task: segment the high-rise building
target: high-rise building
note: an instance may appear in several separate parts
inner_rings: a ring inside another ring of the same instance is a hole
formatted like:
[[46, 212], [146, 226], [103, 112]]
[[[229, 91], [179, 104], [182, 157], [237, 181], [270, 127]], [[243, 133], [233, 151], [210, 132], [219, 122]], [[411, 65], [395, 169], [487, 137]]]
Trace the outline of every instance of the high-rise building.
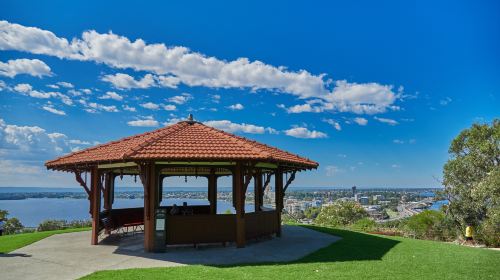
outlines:
[[353, 186], [352, 188], [352, 192], [353, 198], [355, 196], [356, 192], [356, 186]]

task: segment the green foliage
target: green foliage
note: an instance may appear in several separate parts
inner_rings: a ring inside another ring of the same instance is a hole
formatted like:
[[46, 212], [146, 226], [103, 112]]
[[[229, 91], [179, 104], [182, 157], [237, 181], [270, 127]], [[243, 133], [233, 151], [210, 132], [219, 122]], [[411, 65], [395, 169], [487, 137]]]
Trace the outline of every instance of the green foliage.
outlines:
[[7, 218], [8, 214], [9, 214], [7, 210], [1, 210], [0, 208], [0, 220], [3, 220]]
[[368, 216], [367, 212], [357, 203], [352, 201], [338, 201], [333, 204], [329, 206], [322, 207], [320, 212], [315, 221], [315, 223], [323, 225], [336, 226], [345, 226], [353, 223], [360, 219]]
[[309, 219], [315, 219], [319, 214], [321, 210], [321, 208], [319, 207], [310, 207], [304, 211], [304, 216]]
[[496, 207], [488, 210], [488, 216], [485, 220], [479, 227], [475, 236], [478, 241], [482, 242], [488, 246], [492, 246], [499, 247], [500, 245], [500, 207]]
[[21, 223], [17, 218], [9, 218], [11, 219], [7, 219], [4, 225], [4, 230], [5, 234], [13, 234], [18, 233], [22, 231], [24, 227]]
[[[475, 124], [470, 128], [463, 131], [453, 140], [449, 149], [450, 158], [444, 167], [444, 181], [445, 189], [450, 201], [448, 212], [455, 222], [463, 228], [468, 225], [478, 227], [489, 215], [488, 210], [500, 206], [500, 119], [495, 119], [491, 125], [485, 124]], [[496, 235], [500, 235], [499, 231]]]
[[229, 209], [228, 209], [222, 214], [232, 214], [232, 211]]
[[450, 219], [446, 217], [444, 213], [440, 211], [426, 210], [418, 214], [412, 216], [405, 221], [402, 227], [405, 233], [413, 237], [423, 239], [448, 240], [452, 240], [456, 238], [456, 227]]
[[48, 231], [59, 230], [69, 228], [77, 228], [90, 227], [91, 225], [91, 221], [85, 220], [78, 220], [67, 222], [69, 221], [63, 220], [45, 220], [38, 225], [37, 231]]
[[357, 231], [372, 232], [373, 232], [377, 230], [377, 226], [376, 222], [372, 219], [368, 218], [362, 218], [353, 223], [350, 227], [352, 229]]

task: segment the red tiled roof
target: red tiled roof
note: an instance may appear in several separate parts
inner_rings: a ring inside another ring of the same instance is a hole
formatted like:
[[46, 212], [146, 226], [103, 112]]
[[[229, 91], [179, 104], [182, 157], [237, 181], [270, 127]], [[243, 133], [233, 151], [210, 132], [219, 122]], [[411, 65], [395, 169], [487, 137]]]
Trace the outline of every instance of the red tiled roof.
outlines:
[[316, 168], [318, 163], [291, 153], [210, 127], [198, 122], [188, 121], [184, 121], [149, 132], [125, 138], [69, 154], [44, 163], [50, 169], [68, 169], [72, 166], [103, 163], [147, 160], [186, 161], [207, 161], [252, 160], [290, 164], [305, 168]]

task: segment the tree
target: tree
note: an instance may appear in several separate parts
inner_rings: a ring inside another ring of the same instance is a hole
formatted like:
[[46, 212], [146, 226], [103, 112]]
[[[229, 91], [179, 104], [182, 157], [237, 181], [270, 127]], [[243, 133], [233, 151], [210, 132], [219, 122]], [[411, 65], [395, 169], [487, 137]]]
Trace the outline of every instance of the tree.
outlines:
[[1, 210], [0, 208], [0, 220], [2, 220], [6, 219], [6, 218], [9, 214], [7, 210]]
[[6, 220], [4, 227], [4, 230], [6, 234], [14, 234], [19, 232], [23, 230], [25, 228], [17, 218], [11, 218]]
[[447, 212], [458, 225], [463, 228], [467, 225], [479, 226], [494, 213], [489, 213], [489, 209], [498, 209], [500, 203], [500, 119], [495, 119], [491, 125], [485, 124], [475, 124], [470, 128], [463, 131], [453, 140], [449, 149], [450, 158], [444, 167], [444, 179], [445, 191], [450, 202]]
[[345, 226], [353, 223], [363, 218], [368, 216], [367, 212], [356, 202], [352, 201], [338, 201], [331, 205], [322, 207], [320, 212], [315, 221], [315, 223], [326, 225], [335, 226]]

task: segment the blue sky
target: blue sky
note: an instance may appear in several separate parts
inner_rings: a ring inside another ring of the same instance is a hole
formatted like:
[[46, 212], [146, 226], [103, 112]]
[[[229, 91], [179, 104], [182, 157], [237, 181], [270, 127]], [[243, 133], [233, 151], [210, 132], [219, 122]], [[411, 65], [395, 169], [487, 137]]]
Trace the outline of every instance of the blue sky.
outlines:
[[183, 119], [190, 113], [207, 124], [306, 156], [321, 163], [317, 171], [301, 173], [294, 185], [303, 187], [348, 186], [373, 187], [438, 187], [450, 140], [463, 129], [475, 122], [489, 122], [500, 115], [500, 5], [494, 1], [454, 1], [438, 3], [434, 1], [351, 1], [347, 3], [311, 2], [189, 2], [140, 4], [131, 2], [112, 3], [55, 1], [47, 3], [4, 0], [0, 14], [0, 186], [76, 186], [70, 175], [44, 171], [43, 162], [65, 153], [156, 128]]

